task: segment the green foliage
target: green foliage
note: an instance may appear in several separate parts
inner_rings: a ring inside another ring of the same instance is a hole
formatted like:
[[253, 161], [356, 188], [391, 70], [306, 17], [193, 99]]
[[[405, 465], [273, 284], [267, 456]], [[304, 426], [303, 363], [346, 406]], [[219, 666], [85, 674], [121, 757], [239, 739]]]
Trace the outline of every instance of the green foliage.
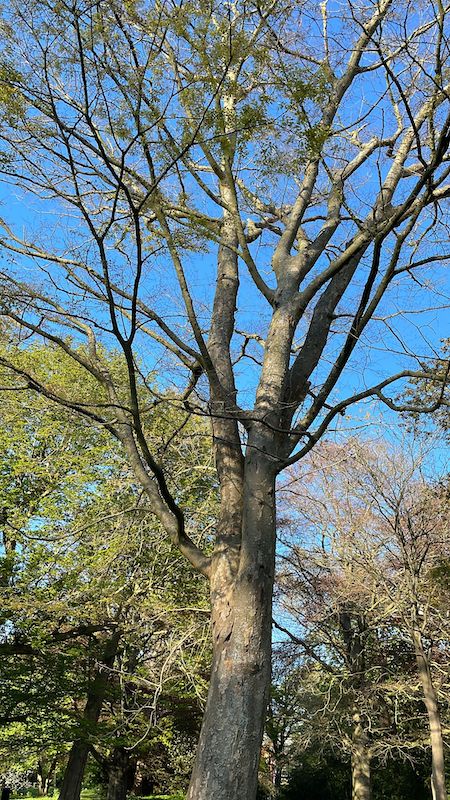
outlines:
[[17, 68], [9, 63], [5, 62], [0, 64], [0, 123], [16, 124], [24, 117], [25, 111], [25, 101], [24, 96], [19, 87], [22, 77]]
[[407, 798], [411, 800], [428, 800], [431, 792], [430, 782], [431, 766], [428, 758], [421, 752], [415, 754], [414, 765], [407, 761], [394, 760], [386, 764], [379, 764], [375, 765], [373, 777], [373, 794], [374, 800], [403, 800]]
[[[11, 764], [35, 766], [39, 753], [58, 752], [62, 757], [75, 736], [91, 740], [107, 760], [113, 745], [143, 743], [139, 752], [143, 758], [159, 749], [161, 763], [185, 761], [184, 771], [174, 765], [170, 774], [186, 776], [187, 752], [191, 752], [199, 721], [199, 709], [205, 694], [209, 649], [205, 643], [208, 608], [207, 585], [178, 554], [162, 534], [128, 468], [122, 452], [103, 428], [88, 425], [81, 417], [28, 391], [4, 391], [0, 432], [0, 484], [2, 492], [2, 562], [0, 647], [10, 648], [11, 655], [3, 655], [0, 688], [0, 714], [6, 722], [0, 733], [0, 756]], [[211, 476], [209, 433], [199, 420], [190, 421], [169, 406], [155, 406], [146, 416], [147, 435], [155, 450], [161, 453], [174, 493], [186, 509], [187, 526], [195, 525], [199, 537], [214, 513], [215, 489]], [[41, 377], [45, 374], [57, 392], [78, 392], [86, 401], [99, 400], [97, 387], [70, 358], [55, 359], [52, 346], [7, 353], [28, 373]], [[108, 709], [97, 724], [84, 719], [82, 712], [87, 694], [91, 691], [106, 642], [119, 629], [121, 637], [114, 670], [119, 678], [105, 682]], [[173, 436], [173, 429], [182, 426], [191, 435], [182, 441]], [[14, 387], [8, 372], [4, 372], [1, 385]], [[189, 744], [183, 757], [180, 744], [182, 734]]]
[[[281, 113], [272, 135], [269, 128], [264, 135], [261, 156], [267, 175], [276, 170], [288, 175], [301, 173], [302, 166], [308, 158], [319, 155], [325, 143], [331, 134], [331, 130], [325, 127], [315, 120], [329, 93], [328, 74], [324, 68], [319, 67], [314, 71], [307, 69], [303, 66], [287, 60], [279, 64], [279, 69], [273, 81], [274, 87], [274, 96], [270, 101], [276, 103]], [[269, 97], [265, 101], [269, 102]]]

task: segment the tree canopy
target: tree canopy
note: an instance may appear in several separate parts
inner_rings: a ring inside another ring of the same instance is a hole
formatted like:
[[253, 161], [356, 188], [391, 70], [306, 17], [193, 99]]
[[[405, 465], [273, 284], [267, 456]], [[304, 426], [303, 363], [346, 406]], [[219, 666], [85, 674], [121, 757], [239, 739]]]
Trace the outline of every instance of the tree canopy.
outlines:
[[[8, 195], [1, 223], [0, 312], [3, 332], [10, 345], [0, 356], [7, 385], [82, 418], [94, 440], [98, 435], [145, 501], [149, 519], [209, 583], [212, 615], [212, 669], [207, 703], [188, 795], [189, 800], [253, 800], [270, 683], [272, 603], [277, 529], [275, 491], [276, 475], [305, 458], [328, 431], [344, 431], [355, 403], [376, 400], [393, 411], [409, 404], [396, 398], [412, 380], [426, 382], [426, 397], [408, 405], [417, 412], [435, 407], [447, 403], [448, 371], [440, 346], [441, 313], [446, 307], [444, 271], [449, 257], [447, 203], [450, 193], [448, 147], [450, 143], [448, 9], [441, 3], [382, 0], [285, 4], [277, 0], [196, 3], [167, 0], [12, 1], [1, 8], [0, 83], [0, 175]], [[220, 499], [215, 513], [200, 521], [205, 484], [191, 491], [175, 478], [171, 451], [196, 463], [190, 444], [206, 418], [211, 426], [215, 481]], [[28, 357], [39, 341], [55, 358], [31, 363]]]

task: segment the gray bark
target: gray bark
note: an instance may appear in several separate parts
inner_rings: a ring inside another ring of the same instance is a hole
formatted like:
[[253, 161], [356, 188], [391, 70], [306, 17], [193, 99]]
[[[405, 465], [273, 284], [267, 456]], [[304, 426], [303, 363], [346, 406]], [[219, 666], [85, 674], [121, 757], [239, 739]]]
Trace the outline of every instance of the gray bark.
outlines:
[[256, 796], [259, 757], [270, 682], [272, 593], [274, 572], [275, 524], [274, 474], [266, 461], [258, 455], [249, 454], [246, 465], [241, 549], [239, 567], [233, 586], [226, 591], [216, 592], [213, 613], [214, 654], [208, 699], [197, 751], [197, 756], [186, 800], [251, 800]]
[[433, 800], [447, 800], [447, 795], [445, 777], [445, 770], [444, 747], [440, 714], [436, 691], [433, 684], [427, 656], [424, 649], [420, 631], [415, 629], [413, 634], [419, 678], [422, 686], [424, 701], [428, 715], [432, 761], [432, 773], [431, 780]]
[[83, 779], [89, 752], [89, 747], [87, 742], [80, 739], [73, 742], [70, 752], [59, 797], [62, 800], [79, 800], [81, 792]]
[[367, 734], [358, 716], [354, 716], [355, 725], [352, 740], [351, 771], [352, 769], [352, 800], [371, 800], [372, 796], [371, 775], [371, 754]]

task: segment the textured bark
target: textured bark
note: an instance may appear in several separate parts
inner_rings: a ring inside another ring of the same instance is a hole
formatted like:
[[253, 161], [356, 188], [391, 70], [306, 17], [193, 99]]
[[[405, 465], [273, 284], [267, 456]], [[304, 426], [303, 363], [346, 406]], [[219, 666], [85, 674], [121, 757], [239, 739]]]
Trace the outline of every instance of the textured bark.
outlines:
[[[99, 669], [93, 682], [87, 700], [83, 714], [83, 722], [88, 726], [95, 725], [98, 721], [107, 689], [107, 679], [100, 666], [112, 667], [117, 650], [120, 634], [115, 633], [105, 646]], [[84, 774], [89, 753], [89, 742], [87, 738], [81, 737], [73, 742], [70, 752], [58, 800], [80, 800], [80, 796]]]
[[275, 529], [274, 474], [261, 457], [247, 456], [242, 541], [239, 569], [233, 585], [228, 592], [217, 593], [213, 617], [214, 653], [209, 694], [197, 752], [197, 756], [187, 797], [188, 800], [250, 800], [256, 796], [259, 757], [270, 681], [272, 593], [274, 570]]
[[[220, 487], [220, 510], [216, 532], [216, 545], [214, 555], [213, 573], [211, 577], [213, 607], [220, 607], [220, 597], [230, 589], [237, 566], [240, 548], [243, 502], [244, 461], [237, 421], [233, 413], [237, 396], [230, 346], [235, 326], [236, 299], [239, 286], [239, 272], [236, 252], [238, 240], [235, 224], [229, 212], [224, 212], [221, 230], [221, 243], [218, 255], [216, 289], [208, 345], [208, 349], [216, 376], [211, 382], [212, 426], [216, 464]], [[221, 195], [227, 206], [232, 204], [230, 190], [222, 182]]]
[[79, 800], [81, 792], [83, 779], [89, 752], [89, 748], [88, 743], [82, 740], [77, 740], [73, 742], [70, 752], [59, 797], [63, 800]]
[[371, 800], [372, 796], [371, 777], [371, 754], [367, 734], [360, 720], [355, 718], [355, 726], [352, 739], [352, 753], [351, 758], [352, 780], [352, 800]]
[[348, 682], [355, 694], [352, 719], [353, 725], [351, 760], [352, 784], [352, 800], [371, 800], [372, 795], [371, 772], [371, 753], [369, 737], [360, 713], [358, 700], [367, 685], [366, 674], [365, 639], [367, 628], [365, 617], [357, 614], [352, 616], [344, 605], [339, 614], [339, 624], [345, 646], [347, 664], [349, 669], [349, 675]]
[[432, 680], [428, 660], [423, 646], [422, 637], [419, 630], [415, 629], [413, 634], [418, 672], [422, 687], [429, 724], [432, 761], [432, 773], [431, 777], [433, 800], [447, 800], [445, 773], [444, 747], [441, 721], [437, 696]]

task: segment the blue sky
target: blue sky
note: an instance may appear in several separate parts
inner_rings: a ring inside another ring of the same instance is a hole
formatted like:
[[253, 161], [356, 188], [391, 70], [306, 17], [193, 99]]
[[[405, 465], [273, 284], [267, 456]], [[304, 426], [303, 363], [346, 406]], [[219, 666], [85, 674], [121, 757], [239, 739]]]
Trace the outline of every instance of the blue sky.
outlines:
[[[448, 304], [450, 285], [448, 269], [439, 263], [418, 272], [415, 280], [404, 274], [398, 284], [393, 284], [379, 308], [375, 319], [367, 328], [331, 398], [333, 402], [380, 381], [400, 369], [417, 368], [416, 355], [427, 361], [439, 352], [441, 340], [450, 335]], [[53, 201], [40, 200], [3, 183], [0, 199], [2, 203], [1, 214], [14, 229], [30, 238], [45, 241], [60, 250], [76, 245], [83, 258], [88, 251], [85, 233], [81, 233], [77, 220]], [[348, 94], [334, 126], [336, 135], [327, 147], [327, 163], [340, 163], [342, 143], [351, 152], [345, 132], [356, 128], [363, 141], [367, 141], [375, 130], [392, 127], [394, 122], [389, 103], [383, 93], [382, 76], [377, 71], [359, 77]], [[165, 252], [151, 260], [142, 286], [144, 298], [154, 302], [159, 313], [185, 337], [184, 311], [170, 262]], [[208, 252], [191, 253], [186, 256], [185, 265], [200, 322], [207, 329], [215, 278], [215, 254], [212, 246]], [[271, 310], [257, 292], [242, 265], [236, 329], [265, 337]], [[293, 176], [277, 175], [268, 178], [254, 169], [261, 155], [265, 132], [261, 131], [260, 140], [255, 140], [242, 160], [251, 186], [259, 181], [276, 200], [286, 202], [298, 191]], [[384, 154], [367, 162], [349, 194], [354, 210], [361, 214], [369, 208], [380, 179], [386, 175], [391, 163], [389, 157]], [[148, 371], [158, 368], [160, 384], [165, 388], [184, 380], [166, 358], [161, 372], [161, 350], [142, 336], [136, 348]], [[348, 29], [341, 2], [330, 2], [328, 6], [331, 15], [330, 34], [336, 38], [336, 64], [352, 46], [352, 40], [344, 37]], [[251, 407], [259, 371], [254, 361], [247, 359], [236, 367], [240, 401], [245, 408]], [[268, 270], [275, 237], [265, 236], [251, 247], [261, 271], [272, 286], [274, 281]], [[283, 117], [283, 102], [278, 97], [267, 106], [274, 117], [281, 116], [285, 121], [285, 129], [278, 131], [293, 158], [301, 148], [286, 126], [293, 115]], [[354, 310], [367, 270], [367, 264], [344, 298], [340, 311], [345, 313]], [[355, 425], [364, 427], [368, 408], [375, 407], [367, 404], [360, 410], [352, 409], [345, 418], [338, 418], [340, 428], [353, 430]], [[15, 268], [22, 279], [40, 282], [39, 269], [29, 260], [17, 258]], [[422, 252], [433, 255], [447, 245], [443, 228], [437, 237], [431, 232], [421, 246]], [[320, 51], [321, 23], [317, 20], [309, 20], [308, 47]], [[325, 353], [313, 381], [319, 384], [336, 351], [333, 344]], [[124, 284], [131, 283], [125, 259], [115, 258], [116, 271], [123, 270]], [[340, 245], [353, 230], [351, 223], [343, 223], [336, 244]], [[207, 213], [213, 210], [210, 200], [194, 197], [193, 203]], [[53, 269], [54, 281], [62, 288], [68, 288], [61, 270]], [[90, 311], [102, 324], [107, 320], [102, 310], [94, 304]], [[319, 223], [311, 222], [304, 226], [311, 237], [317, 232]], [[387, 29], [386, 35], [395, 36], [401, 26], [401, 20]], [[249, 352], [258, 358], [261, 349], [255, 342], [249, 346]], [[418, 18], [415, 12], [409, 16], [408, 25], [415, 25]], [[326, 198], [314, 206], [315, 213], [323, 210]], [[329, 253], [325, 253], [317, 268], [323, 268]], [[234, 345], [237, 353], [242, 340], [238, 335]], [[405, 181], [406, 191], [412, 189], [413, 181]], [[444, 222], [448, 212], [444, 201], [442, 211]], [[8, 257], [3, 253], [3, 265], [8, 267]], [[386, 412], [386, 417], [394, 422], [395, 416]], [[417, 279], [426, 281], [425, 288], [417, 283]], [[393, 395], [402, 388], [398, 386], [392, 388]], [[306, 328], [299, 326], [299, 338]], [[378, 105], [371, 109], [375, 99], [379, 99]], [[365, 61], [374, 60], [372, 52]], [[343, 323], [336, 320], [336, 330]], [[112, 336], [107, 343], [114, 345]]]

